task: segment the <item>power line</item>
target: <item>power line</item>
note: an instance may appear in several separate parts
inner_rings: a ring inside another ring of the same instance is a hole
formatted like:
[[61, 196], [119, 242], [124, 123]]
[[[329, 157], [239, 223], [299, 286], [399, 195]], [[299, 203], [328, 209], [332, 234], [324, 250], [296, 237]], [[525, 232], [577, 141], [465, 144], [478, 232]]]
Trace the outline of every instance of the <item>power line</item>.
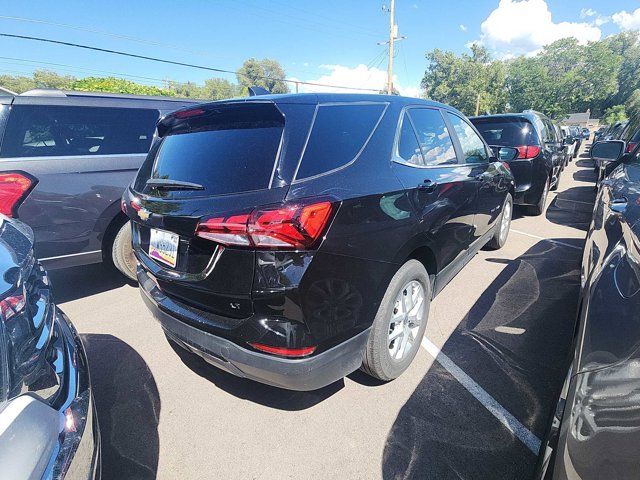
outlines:
[[[125, 52], [63, 41], [39, 37], [21, 35], [4, 33], [0, 33], [0, 37], [12, 38], [61, 45], [123, 56], [174, 65], [221, 73], [238, 75], [237, 72], [220, 68], [210, 67], [194, 64], [181, 62]], [[263, 76], [255, 76], [255, 78], [266, 80], [276, 80], [292, 84], [326, 87], [361, 91], [378, 92], [378, 90], [365, 88], [342, 86], [325, 84], [287, 79], [282, 79]]]
[[7, 20], [29, 23], [47, 25], [92, 33], [107, 36], [113, 38], [125, 40], [153, 46], [163, 47], [198, 55], [205, 55], [205, 53], [187, 49], [174, 45], [145, 39], [128, 35], [114, 33], [104, 30], [69, 24], [49, 21], [48, 20], [34, 19], [22, 17], [0, 15], [0, 19]]

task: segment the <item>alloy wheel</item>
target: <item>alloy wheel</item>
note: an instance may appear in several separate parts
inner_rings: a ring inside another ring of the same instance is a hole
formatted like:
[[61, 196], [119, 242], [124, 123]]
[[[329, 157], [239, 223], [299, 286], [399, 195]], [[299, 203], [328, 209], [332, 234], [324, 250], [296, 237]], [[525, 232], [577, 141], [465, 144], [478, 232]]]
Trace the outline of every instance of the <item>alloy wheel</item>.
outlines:
[[425, 290], [421, 283], [413, 279], [405, 285], [399, 292], [394, 302], [394, 306], [389, 323], [388, 346], [390, 357], [395, 361], [401, 361], [411, 350], [416, 341], [421, 341], [417, 337], [420, 326], [424, 320], [425, 310]]

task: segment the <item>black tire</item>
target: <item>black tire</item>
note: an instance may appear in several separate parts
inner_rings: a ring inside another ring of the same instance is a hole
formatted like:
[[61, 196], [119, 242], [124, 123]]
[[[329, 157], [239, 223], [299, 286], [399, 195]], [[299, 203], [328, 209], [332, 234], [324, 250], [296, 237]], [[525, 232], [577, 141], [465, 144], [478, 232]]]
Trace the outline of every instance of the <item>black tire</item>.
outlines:
[[544, 212], [546, 204], [546, 200], [548, 196], [548, 192], [550, 188], [550, 178], [547, 178], [544, 190], [539, 201], [536, 205], [532, 205], [528, 207], [529, 213], [536, 216], [542, 215]]
[[126, 222], [118, 231], [113, 241], [111, 248], [111, 257], [114, 267], [129, 279], [133, 281], [137, 281], [136, 270], [138, 264], [133, 251], [132, 244], [131, 227], [130, 222]]
[[[499, 221], [497, 223], [496, 229], [493, 236], [485, 246], [485, 249], [490, 250], [497, 250], [503, 247], [506, 243], [508, 237], [511, 221], [513, 210], [513, 201], [511, 195], [507, 194], [502, 210]], [[502, 226], [505, 221], [507, 222], [506, 226], [506, 230], [503, 230]], [[508, 212], [508, 217], [505, 217], [505, 211]]]
[[557, 191], [559, 186], [561, 176], [561, 172], [559, 172], [555, 183], [550, 189], [552, 191]]
[[[369, 375], [383, 381], [389, 381], [398, 377], [406, 370], [413, 360], [420, 346], [427, 322], [431, 297], [431, 287], [428, 274], [422, 263], [412, 259], [403, 264], [390, 281], [374, 320], [363, 356], [362, 370]], [[424, 295], [423, 306], [424, 304], [423, 318], [410, 349], [398, 360], [393, 359], [389, 351], [389, 331], [391, 319], [394, 310], [396, 297], [400, 294], [402, 289], [412, 281], [417, 281], [422, 286]]]

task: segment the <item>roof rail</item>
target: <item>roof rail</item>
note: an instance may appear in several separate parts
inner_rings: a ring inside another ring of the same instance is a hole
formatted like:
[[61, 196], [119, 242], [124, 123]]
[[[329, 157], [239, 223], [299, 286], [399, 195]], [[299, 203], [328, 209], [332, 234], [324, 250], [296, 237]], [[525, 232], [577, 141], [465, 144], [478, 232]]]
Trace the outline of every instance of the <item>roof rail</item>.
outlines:
[[54, 89], [34, 89], [26, 91], [20, 94], [20, 96], [37, 96], [58, 97], [64, 97], [66, 96], [65, 92], [60, 90]]
[[14, 96], [18, 94], [6, 88], [0, 86], [0, 95], [7, 95]]

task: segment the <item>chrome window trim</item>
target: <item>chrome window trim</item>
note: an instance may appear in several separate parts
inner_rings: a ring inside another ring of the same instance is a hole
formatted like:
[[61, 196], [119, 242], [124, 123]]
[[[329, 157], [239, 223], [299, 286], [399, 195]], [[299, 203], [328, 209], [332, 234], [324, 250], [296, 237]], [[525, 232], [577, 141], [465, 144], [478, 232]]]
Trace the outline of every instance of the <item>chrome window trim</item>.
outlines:
[[[359, 101], [361, 102], [330, 102], [320, 103], [316, 105], [314, 113], [297, 166], [292, 179], [291, 185], [293, 185], [335, 173], [352, 165], [360, 156], [373, 136], [382, 120], [391, 102]], [[370, 133], [360, 149], [352, 160], [339, 167], [308, 177], [297, 179], [298, 172], [306, 151], [311, 134], [315, 125], [318, 111], [320, 107], [343, 106], [351, 106], [354, 105], [385, 105], [378, 119]]]

